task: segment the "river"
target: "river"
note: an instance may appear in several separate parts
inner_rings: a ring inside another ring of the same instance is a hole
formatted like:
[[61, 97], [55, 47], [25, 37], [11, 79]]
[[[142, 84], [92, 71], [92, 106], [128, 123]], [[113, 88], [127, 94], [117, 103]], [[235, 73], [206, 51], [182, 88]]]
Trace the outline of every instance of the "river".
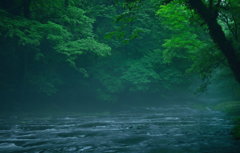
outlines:
[[68, 152], [76, 153], [240, 153], [240, 142], [233, 139], [230, 133], [232, 124], [223, 113], [208, 109], [202, 110], [198, 110], [185, 106], [175, 105], [173, 106], [138, 108], [133, 108], [123, 111], [113, 113], [91, 114], [75, 114], [53, 115], [47, 115], [43, 116], [39, 115], [25, 115], [21, 116], [15, 115], [0, 118], [0, 153], [70, 153]]

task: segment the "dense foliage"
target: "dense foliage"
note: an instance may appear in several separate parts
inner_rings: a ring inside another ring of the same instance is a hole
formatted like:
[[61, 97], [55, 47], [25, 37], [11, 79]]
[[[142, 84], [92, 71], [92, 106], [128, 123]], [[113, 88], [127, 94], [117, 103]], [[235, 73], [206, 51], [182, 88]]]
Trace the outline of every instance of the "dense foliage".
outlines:
[[[150, 0], [117, 1], [57, 0], [52, 1], [42, 0], [3, 0], [0, 4], [0, 72], [0, 94], [2, 106], [8, 107], [12, 105], [35, 104], [43, 103], [57, 105], [61, 103], [96, 104], [101, 105], [105, 102], [116, 103], [126, 103], [126, 99], [140, 100], [144, 97], [157, 97], [163, 99], [177, 98], [181, 95], [186, 96], [200, 86], [201, 91], [214, 79], [224, 81], [225, 85], [232, 86], [237, 98], [239, 94], [238, 84], [234, 81], [233, 76], [238, 79], [235, 63], [231, 63], [225, 53], [219, 46], [204, 20], [195, 8], [189, 8], [188, 1], [176, 0], [172, 1]], [[216, 21], [222, 27], [224, 34], [236, 52], [236, 59], [239, 53], [239, 24], [240, 20], [238, 0], [214, 1], [204, 1], [204, 5], [215, 10], [211, 13], [217, 13]], [[204, 81], [199, 84], [200, 79]]]

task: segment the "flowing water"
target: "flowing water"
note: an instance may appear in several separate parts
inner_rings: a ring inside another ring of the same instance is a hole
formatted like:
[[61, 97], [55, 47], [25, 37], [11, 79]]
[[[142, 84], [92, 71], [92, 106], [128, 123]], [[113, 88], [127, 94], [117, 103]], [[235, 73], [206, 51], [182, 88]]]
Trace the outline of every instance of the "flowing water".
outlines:
[[230, 131], [232, 124], [223, 114], [209, 109], [203, 110], [197, 110], [184, 106], [168, 106], [170, 107], [152, 108], [133, 108], [127, 111], [120, 112], [102, 115], [96, 114], [64, 115], [43, 117], [35, 116], [23, 117], [15, 116], [1, 117], [0, 122], [0, 153], [66, 153], [70, 152], [75, 153], [160, 153], [240, 153], [240, 142], [233, 140]]

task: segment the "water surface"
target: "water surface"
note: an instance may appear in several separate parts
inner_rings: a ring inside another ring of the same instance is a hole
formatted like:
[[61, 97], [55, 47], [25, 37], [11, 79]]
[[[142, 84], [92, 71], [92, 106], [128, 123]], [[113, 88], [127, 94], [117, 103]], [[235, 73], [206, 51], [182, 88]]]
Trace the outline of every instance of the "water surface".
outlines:
[[240, 142], [233, 140], [230, 131], [232, 127], [232, 123], [221, 113], [209, 109], [203, 110], [197, 110], [184, 106], [176, 106], [156, 108], [133, 108], [126, 111], [108, 114], [82, 114], [74, 115], [70, 114], [49, 116], [15, 116], [1, 117], [0, 122], [0, 153], [7, 153], [66, 153], [72, 152], [75, 153], [240, 153]]

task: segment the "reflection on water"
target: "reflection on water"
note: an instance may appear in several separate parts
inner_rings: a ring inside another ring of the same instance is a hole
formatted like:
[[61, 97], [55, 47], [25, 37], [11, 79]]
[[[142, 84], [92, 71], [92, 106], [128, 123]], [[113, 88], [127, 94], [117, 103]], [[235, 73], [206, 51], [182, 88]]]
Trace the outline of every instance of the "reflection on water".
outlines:
[[142, 109], [138, 108], [132, 109], [128, 111], [105, 115], [75, 115], [65, 116], [43, 117], [14, 117], [10, 116], [6, 118], [1, 118], [0, 123], [0, 152], [5, 153], [48, 153], [56, 152], [62, 153], [66, 152], [82, 153], [86, 152], [93, 153], [240, 153], [240, 143], [233, 140], [230, 134], [231, 122], [225, 119], [223, 114], [209, 110], [199, 111], [183, 106], [172, 106], [161, 108], [148, 108]]

